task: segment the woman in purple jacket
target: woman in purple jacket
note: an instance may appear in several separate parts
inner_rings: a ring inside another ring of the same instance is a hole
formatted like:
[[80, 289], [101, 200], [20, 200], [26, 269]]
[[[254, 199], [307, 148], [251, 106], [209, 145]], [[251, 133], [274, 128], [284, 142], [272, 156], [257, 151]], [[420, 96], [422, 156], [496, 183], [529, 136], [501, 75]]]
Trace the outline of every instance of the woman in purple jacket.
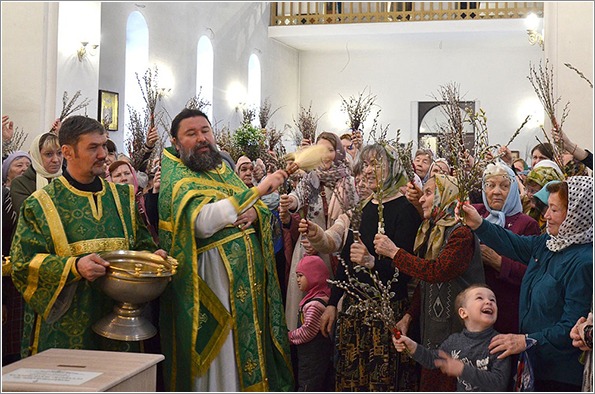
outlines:
[[[473, 204], [479, 214], [488, 221], [509, 230], [518, 235], [540, 235], [539, 224], [533, 219], [522, 212], [522, 207], [518, 185], [514, 171], [503, 163], [499, 162], [495, 164], [489, 164], [483, 174], [482, 189], [483, 204]], [[492, 288], [497, 298], [500, 311], [499, 317], [494, 327], [499, 333], [519, 333], [519, 308], [520, 286], [527, 267], [526, 265], [498, 254], [492, 249], [481, 243], [482, 258], [484, 263], [486, 283]]]

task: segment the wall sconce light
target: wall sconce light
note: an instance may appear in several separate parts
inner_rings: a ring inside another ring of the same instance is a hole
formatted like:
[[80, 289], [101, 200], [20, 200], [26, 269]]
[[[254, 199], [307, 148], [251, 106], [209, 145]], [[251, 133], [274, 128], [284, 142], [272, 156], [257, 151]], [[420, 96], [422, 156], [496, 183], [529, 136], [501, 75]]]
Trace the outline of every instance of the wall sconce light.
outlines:
[[544, 51], [544, 39], [543, 35], [537, 32], [537, 28], [539, 23], [537, 16], [534, 14], [530, 13], [527, 17], [525, 21], [527, 28], [527, 33], [529, 37], [529, 41], [531, 45], [538, 44]]
[[159, 88], [158, 94], [160, 98], [169, 97], [172, 89], [170, 88], [160, 87], [162, 88]]
[[81, 41], [81, 46], [77, 51], [78, 58], [81, 63], [83, 60], [87, 55], [94, 56], [97, 54], [97, 48], [100, 46], [97, 44], [92, 44], [90, 49], [86, 49], [89, 44], [89, 42], [87, 41]]

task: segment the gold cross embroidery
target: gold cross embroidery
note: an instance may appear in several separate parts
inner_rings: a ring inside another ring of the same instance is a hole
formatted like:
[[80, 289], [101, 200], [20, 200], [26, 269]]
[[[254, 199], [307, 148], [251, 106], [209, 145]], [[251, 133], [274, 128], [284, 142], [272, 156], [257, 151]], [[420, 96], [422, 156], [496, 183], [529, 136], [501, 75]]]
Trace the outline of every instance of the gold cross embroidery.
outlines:
[[253, 361], [252, 359], [248, 359], [248, 360], [244, 368], [244, 371], [250, 376], [252, 376], [254, 371], [254, 370], [258, 368], [258, 364]]
[[246, 298], [248, 294], [247, 290], [246, 290], [241, 284], [236, 292], [236, 296], [243, 304], [246, 300]]
[[261, 283], [256, 283], [255, 286], [255, 292], [257, 295], [261, 295], [262, 294], [263, 284]]

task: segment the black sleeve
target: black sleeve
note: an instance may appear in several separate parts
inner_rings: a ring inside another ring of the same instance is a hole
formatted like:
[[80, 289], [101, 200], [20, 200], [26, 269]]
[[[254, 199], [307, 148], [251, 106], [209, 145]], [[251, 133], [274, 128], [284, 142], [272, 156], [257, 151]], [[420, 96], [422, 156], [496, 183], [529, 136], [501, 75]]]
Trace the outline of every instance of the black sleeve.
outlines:
[[146, 212], [150, 224], [156, 229], [158, 229], [159, 220], [158, 207], [158, 201], [159, 193], [154, 193], [151, 191], [144, 195]]
[[587, 157], [581, 161], [585, 166], [592, 170], [593, 170], [593, 154], [589, 151], [585, 149], [585, 150], [587, 153]]

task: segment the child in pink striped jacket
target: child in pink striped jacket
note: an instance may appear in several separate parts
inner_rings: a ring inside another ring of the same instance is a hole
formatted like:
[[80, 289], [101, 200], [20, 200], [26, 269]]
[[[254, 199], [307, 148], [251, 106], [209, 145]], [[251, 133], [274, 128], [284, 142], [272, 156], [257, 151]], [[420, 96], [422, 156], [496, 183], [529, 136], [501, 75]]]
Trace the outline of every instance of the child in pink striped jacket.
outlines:
[[297, 345], [298, 363], [298, 371], [297, 375], [298, 391], [305, 391], [320, 392], [334, 389], [332, 359], [332, 342], [321, 334], [320, 330], [322, 314], [325, 310], [330, 294], [330, 288], [326, 280], [330, 278], [330, 274], [324, 262], [318, 255], [307, 255], [301, 259], [296, 268], [298, 288], [302, 291], [307, 293], [300, 303], [298, 326], [296, 330], [288, 332], [291, 345]]

